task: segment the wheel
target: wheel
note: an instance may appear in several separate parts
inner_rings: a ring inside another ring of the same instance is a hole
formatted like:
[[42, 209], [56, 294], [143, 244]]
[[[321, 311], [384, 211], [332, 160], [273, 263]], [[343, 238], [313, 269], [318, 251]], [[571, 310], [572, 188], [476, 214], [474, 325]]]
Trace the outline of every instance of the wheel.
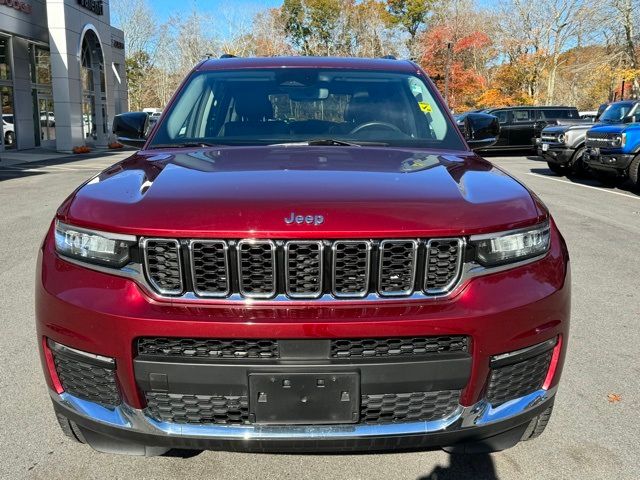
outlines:
[[84, 444], [86, 442], [82, 433], [78, 428], [76, 424], [70, 421], [64, 416], [58, 413], [56, 413], [57, 420], [64, 434], [74, 442]]
[[548, 168], [554, 173], [558, 175], [563, 175], [567, 172], [567, 168], [565, 166], [550, 162], [547, 162]]
[[533, 418], [530, 422], [528, 426], [521, 439], [521, 441], [526, 441], [531, 440], [540, 436], [545, 429], [548, 423], [551, 416], [553, 409], [553, 405], [539, 415]]
[[635, 190], [640, 190], [640, 153], [632, 161], [629, 167], [629, 178]]
[[7, 132], [5, 136], [5, 144], [8, 145], [14, 145], [15, 141], [15, 134], [12, 132]]
[[582, 147], [578, 149], [574, 153], [568, 166], [570, 174], [578, 176], [585, 174], [587, 170], [587, 166], [585, 165], [583, 157], [584, 157], [585, 149], [586, 148]]

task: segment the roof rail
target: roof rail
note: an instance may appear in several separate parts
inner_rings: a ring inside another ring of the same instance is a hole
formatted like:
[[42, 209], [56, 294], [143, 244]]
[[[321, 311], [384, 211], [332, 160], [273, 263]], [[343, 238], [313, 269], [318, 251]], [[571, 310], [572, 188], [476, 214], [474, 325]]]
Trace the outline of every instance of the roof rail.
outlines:
[[232, 58], [236, 58], [236, 55], [231, 54], [227, 53], [224, 53], [218, 58], [223, 59]]
[[397, 60], [396, 56], [394, 55], [388, 54], [390, 55], [385, 55], [379, 58], [384, 59]]

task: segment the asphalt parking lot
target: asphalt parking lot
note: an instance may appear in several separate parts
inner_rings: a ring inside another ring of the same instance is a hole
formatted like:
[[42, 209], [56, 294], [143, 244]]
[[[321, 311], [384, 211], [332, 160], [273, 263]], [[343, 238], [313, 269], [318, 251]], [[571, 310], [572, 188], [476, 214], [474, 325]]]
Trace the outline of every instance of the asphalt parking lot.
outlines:
[[640, 196], [624, 188], [606, 188], [591, 180], [573, 181], [552, 175], [544, 162], [522, 156], [490, 158], [530, 187], [548, 205], [567, 240], [572, 258], [573, 308], [570, 347], [554, 413], [546, 432], [538, 439], [497, 454], [479, 457], [452, 457], [441, 451], [376, 455], [286, 456], [207, 452], [191, 457], [138, 458], [104, 455], [65, 440], [52, 412], [40, 369], [34, 330], [33, 285], [35, 258], [39, 243], [58, 205], [77, 185], [123, 156], [119, 155], [50, 165], [23, 165], [0, 169], [0, 269], [2, 333], [0, 340], [0, 478], [64, 479], [104, 478], [133, 479], [157, 478], [276, 479], [498, 479], [640, 479]]

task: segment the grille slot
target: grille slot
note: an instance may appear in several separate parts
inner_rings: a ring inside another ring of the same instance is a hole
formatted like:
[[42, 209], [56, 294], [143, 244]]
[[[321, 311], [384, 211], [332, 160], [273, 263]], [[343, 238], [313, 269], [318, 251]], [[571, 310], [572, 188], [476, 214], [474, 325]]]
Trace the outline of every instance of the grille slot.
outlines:
[[339, 339], [331, 340], [331, 358], [361, 358], [384, 357], [402, 357], [411, 356], [434, 355], [445, 353], [468, 352], [468, 336], [442, 336], [437, 337], [379, 338], [357, 339]]
[[73, 356], [53, 351], [56, 372], [65, 391], [72, 395], [91, 401], [105, 405], [114, 406], [121, 403], [120, 395], [116, 384], [115, 369], [96, 365], [92, 363], [82, 361]]
[[145, 239], [143, 242], [143, 249], [145, 260], [145, 267], [147, 276], [150, 283], [159, 293], [167, 295], [179, 295], [183, 292], [182, 269], [180, 255], [180, 246], [177, 240], [155, 239]]
[[228, 247], [226, 242], [222, 241], [213, 240], [211, 241], [191, 241], [190, 247], [192, 278], [194, 291], [198, 296], [217, 297], [226, 297], [230, 292], [230, 285], [228, 255]]
[[190, 395], [150, 392], [146, 393], [148, 415], [157, 420], [185, 424], [243, 424], [248, 423], [248, 398], [244, 396], [221, 396], [199, 395]]
[[427, 421], [445, 418], [455, 412], [459, 404], [460, 390], [451, 391], [419, 392], [371, 395], [362, 395], [361, 402], [360, 422], [369, 424], [394, 423], [417, 421]]
[[464, 242], [460, 239], [432, 239], [427, 244], [427, 256], [425, 272], [425, 284], [424, 289], [427, 294], [439, 294], [449, 291], [456, 283], [461, 273], [461, 268]]
[[418, 242], [414, 240], [383, 240], [380, 245], [380, 259], [378, 285], [378, 291], [382, 296], [405, 295], [412, 293], [414, 288]]
[[371, 242], [367, 241], [336, 241], [333, 245], [333, 264], [332, 268], [333, 280], [333, 294], [337, 297], [362, 297], [366, 296], [369, 290], [370, 265], [371, 249]]
[[285, 247], [286, 293], [292, 298], [317, 298], [322, 294], [323, 284], [323, 244], [319, 241], [288, 241]]
[[269, 240], [241, 240], [238, 244], [238, 259], [239, 285], [240, 293], [246, 297], [255, 298], [269, 298], [275, 295], [276, 291], [276, 277], [275, 272], [276, 256], [275, 252], [276, 248], [275, 243]]
[[212, 359], [229, 358], [271, 359], [279, 357], [279, 350], [277, 341], [269, 339], [208, 339], [186, 338], [149, 337], [138, 339], [137, 350], [139, 355], [158, 357], [197, 358], [208, 358]]
[[492, 405], [499, 405], [513, 399], [522, 397], [539, 390], [542, 386], [547, 374], [553, 352], [553, 349], [549, 351], [529, 359], [509, 365], [492, 369], [490, 375], [486, 398]]

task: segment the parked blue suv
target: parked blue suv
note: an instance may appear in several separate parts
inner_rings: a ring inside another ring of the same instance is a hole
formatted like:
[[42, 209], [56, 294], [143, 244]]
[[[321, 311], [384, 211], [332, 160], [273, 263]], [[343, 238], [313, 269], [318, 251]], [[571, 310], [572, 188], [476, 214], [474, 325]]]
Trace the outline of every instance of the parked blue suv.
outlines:
[[599, 119], [600, 123], [589, 130], [586, 137], [586, 145], [587, 149], [584, 160], [593, 173], [604, 182], [609, 182], [629, 178], [636, 189], [640, 188], [640, 100], [613, 102], [605, 111]]

